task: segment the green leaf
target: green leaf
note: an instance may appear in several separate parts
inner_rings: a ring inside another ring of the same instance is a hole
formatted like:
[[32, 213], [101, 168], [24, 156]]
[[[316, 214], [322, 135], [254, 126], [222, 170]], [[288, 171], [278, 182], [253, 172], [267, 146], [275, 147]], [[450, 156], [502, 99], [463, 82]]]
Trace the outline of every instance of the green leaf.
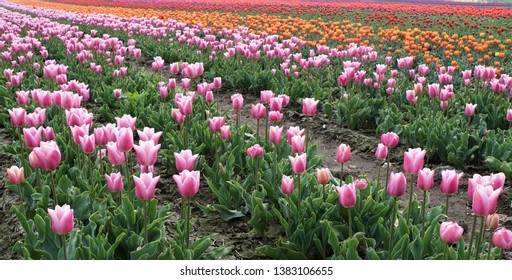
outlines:
[[290, 249], [285, 247], [280, 246], [276, 247], [272, 247], [268, 245], [264, 245], [266, 246], [256, 248], [255, 253], [256, 256], [269, 257], [273, 259], [280, 260], [307, 260], [307, 258], [303, 253], [296, 251]]
[[423, 259], [423, 244], [422, 240], [418, 237], [417, 237], [410, 243], [409, 247], [415, 260], [419, 260]]

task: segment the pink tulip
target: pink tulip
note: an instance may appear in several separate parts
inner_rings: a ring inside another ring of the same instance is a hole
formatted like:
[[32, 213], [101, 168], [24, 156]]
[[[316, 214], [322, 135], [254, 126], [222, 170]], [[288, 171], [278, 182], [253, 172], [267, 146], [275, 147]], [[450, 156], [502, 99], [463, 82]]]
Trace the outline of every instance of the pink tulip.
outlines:
[[443, 240], [447, 243], [453, 243], [451, 244], [458, 242], [459, 240], [462, 236], [463, 232], [463, 228], [458, 225], [457, 223], [453, 222], [443, 222], [440, 226], [440, 235]]
[[405, 175], [401, 172], [397, 173], [391, 172], [389, 180], [387, 187], [387, 193], [391, 196], [396, 198], [402, 196], [405, 192], [406, 187], [407, 185]]
[[473, 104], [469, 103], [467, 104], [466, 105], [466, 109], [464, 110], [464, 114], [466, 114], [466, 116], [470, 117], [474, 115], [475, 114], [476, 106], [479, 104]]
[[200, 185], [200, 175], [199, 171], [192, 171], [184, 170], [178, 175], [173, 175], [173, 178], [177, 185], [178, 191], [182, 197], [192, 197], [196, 195], [199, 189]]
[[263, 155], [264, 151], [263, 147], [262, 147], [258, 144], [256, 144], [249, 148], [248, 148], [247, 152], [248, 156], [253, 157], [261, 157]]
[[42, 128], [42, 132], [44, 136], [45, 141], [49, 141], [54, 140], [55, 136], [54, 131], [52, 127]]
[[119, 165], [125, 162], [125, 156], [123, 152], [119, 151], [115, 142], [108, 142], [106, 145], [107, 150], [108, 152], [108, 156], [109, 162], [113, 165]]
[[22, 167], [20, 168], [16, 166], [11, 166], [8, 170], [7, 168], [7, 173], [9, 181], [12, 184], [17, 185], [21, 184], [24, 180], [24, 168]]
[[458, 173], [457, 174], [455, 170], [443, 170], [441, 173], [442, 178], [440, 188], [442, 193], [449, 195], [455, 194], [457, 192], [459, 183], [459, 179], [463, 176], [464, 173]]
[[116, 141], [117, 149], [121, 152], [125, 153], [130, 151], [133, 147], [134, 143], [133, 134], [133, 132], [131, 128], [121, 127], [118, 131], [116, 137]]
[[140, 140], [139, 145], [134, 145], [133, 147], [136, 152], [138, 161], [141, 166], [150, 166], [155, 164], [156, 162], [157, 156], [161, 146], [160, 144], [156, 145], [155, 144], [153, 140], [148, 140], [150, 141], [141, 141]]
[[104, 127], [98, 127], [100, 128], [95, 128], [93, 133], [95, 137], [95, 144], [98, 146], [100, 146], [104, 145], [110, 141], [109, 136], [105, 130]]
[[58, 204], [55, 208], [55, 210], [48, 208], [48, 215], [50, 216], [52, 228], [55, 233], [60, 235], [64, 235], [70, 233], [74, 226], [74, 213], [73, 209], [71, 209], [69, 205], [65, 204], [61, 208]]
[[336, 161], [340, 163], [345, 163], [349, 161], [351, 156], [351, 150], [349, 145], [344, 144], [340, 144], [337, 149], [336, 152]]
[[418, 173], [423, 167], [424, 161], [424, 157], [426, 153], [426, 151], [419, 148], [413, 149], [409, 148], [407, 152], [404, 153], [404, 171], [408, 174], [418, 174]]
[[492, 185], [494, 190], [496, 190], [498, 188], [503, 188], [505, 181], [506, 178], [504, 173], [502, 172], [495, 174], [491, 174], [490, 177], [491, 185]]
[[217, 132], [221, 130], [219, 129], [223, 126], [225, 122], [225, 118], [223, 117], [214, 117], [209, 119], [210, 130], [213, 132]]
[[192, 155], [192, 154], [191, 150], [183, 150], [179, 153], [174, 153], [174, 155], [176, 163], [176, 167], [179, 173], [185, 170], [189, 170], [190, 171], [194, 169], [195, 162], [199, 155], [198, 154]]
[[236, 110], [241, 110], [243, 108], [244, 100], [243, 96], [240, 94], [238, 93], [231, 96], [231, 100], [233, 104], [233, 109]]
[[269, 114], [268, 119], [269, 117], [269, 121], [274, 122], [272, 123], [280, 122], [283, 118], [284, 117], [282, 113], [278, 111], [270, 111]]
[[116, 173], [112, 173], [109, 175], [105, 174], [105, 176], [107, 183], [108, 188], [110, 192], [116, 193], [121, 192], [121, 191], [123, 187], [123, 183], [122, 176], [120, 172]]
[[307, 155], [304, 153], [300, 155], [297, 155], [294, 157], [289, 156], [289, 159], [291, 163], [292, 169], [295, 174], [301, 174], [305, 171], [307, 162]]
[[187, 116], [192, 114], [193, 105], [193, 101], [192, 97], [186, 96], [182, 96], [177, 103], [179, 110], [179, 111], [183, 116]]
[[499, 215], [497, 214], [491, 214], [486, 217], [485, 222], [487, 229], [488, 229], [491, 231], [492, 231], [496, 230], [499, 224]]
[[494, 245], [499, 248], [504, 249], [512, 249], [512, 231], [509, 230], [505, 228], [502, 228], [494, 232], [492, 239]]
[[122, 128], [123, 127], [127, 128], [131, 128], [132, 131], [135, 131], [136, 122], [137, 118], [136, 117], [132, 117], [129, 115], [125, 114], [120, 118], [117, 117], [115, 118], [117, 123], [118, 128]]
[[278, 97], [274, 97], [270, 99], [270, 111], [281, 111], [282, 107], [282, 99]]
[[270, 129], [269, 136], [270, 142], [274, 144], [278, 144], [282, 139], [282, 135], [283, 127], [271, 126]]
[[381, 136], [381, 143], [390, 148], [393, 148], [397, 146], [399, 142], [399, 136], [393, 132], [390, 132], [386, 133]]
[[190, 86], [191, 80], [188, 78], [182, 78], [181, 81], [181, 87], [184, 89], [188, 89]]
[[282, 106], [285, 107], [289, 104], [290, 98], [288, 95], [285, 94], [282, 94], [278, 95], [278, 98], [281, 99]]
[[477, 185], [487, 186], [492, 184], [491, 181], [491, 177], [489, 176], [482, 176], [478, 174], [474, 174], [472, 178], [468, 179], [468, 197], [471, 201], [473, 198], [474, 191]]
[[215, 77], [213, 81], [213, 85], [215, 89], [216, 88], [217, 89], [222, 87], [222, 78], [220, 77]]
[[312, 98], [305, 98], [303, 99], [302, 100], [302, 111], [305, 116], [314, 116], [316, 113], [317, 106], [319, 102], [318, 100], [316, 101]]
[[477, 185], [475, 189], [474, 188], [472, 209], [475, 214], [479, 216], [484, 216], [492, 214], [496, 211], [497, 201], [503, 189], [501, 188], [494, 190], [492, 186], [487, 186]]
[[43, 74], [45, 78], [52, 79], [56, 79], [57, 75], [59, 74], [58, 71], [58, 66], [54, 64], [48, 64], [50, 65], [45, 65], [43, 70]]
[[17, 91], [16, 93], [17, 101], [20, 106], [28, 105], [30, 103], [29, 96], [30, 92], [26, 91]]
[[294, 191], [294, 181], [292, 177], [290, 176], [283, 175], [281, 185], [281, 189], [283, 193], [287, 195], [290, 194]]
[[168, 80], [168, 88], [174, 90], [176, 87], [176, 79], [174, 78], [172, 78]]
[[42, 128], [40, 126], [37, 130], [34, 126], [29, 128], [23, 128], [24, 141], [26, 146], [28, 149], [32, 149], [39, 146], [41, 141]]
[[170, 70], [171, 74], [175, 75], [179, 73], [179, 65], [176, 61], [175, 63], [171, 63], [170, 66]]
[[79, 136], [80, 142], [80, 144], [84, 153], [89, 154], [93, 153], [95, 149], [95, 137], [94, 135], [88, 136], [90, 135], [86, 135], [82, 136]]
[[220, 128], [221, 134], [221, 138], [225, 140], [229, 139], [231, 135], [230, 126], [228, 125], [224, 125]]
[[318, 183], [324, 185], [329, 183], [330, 181], [330, 170], [327, 168], [317, 168], [317, 172], [316, 174]]
[[152, 70], [162, 70], [164, 67], [164, 63], [165, 63], [163, 59], [159, 56], [155, 57], [154, 56], [154, 61], [152, 63]]
[[418, 174], [417, 185], [419, 189], [424, 190], [430, 191], [433, 188], [434, 184], [434, 171], [427, 168], [422, 168], [424, 169], [419, 170]]
[[293, 135], [291, 142], [292, 142], [291, 147], [292, 145], [292, 153], [297, 153], [295, 154], [302, 153], [303, 153], [305, 149], [305, 136], [295, 135], [294, 137]]
[[113, 92], [114, 97], [117, 99], [121, 97], [122, 95], [122, 90], [120, 89], [114, 89]]
[[354, 183], [349, 183], [351, 184], [346, 184], [341, 187], [336, 187], [337, 192], [338, 190], [340, 204], [345, 208], [352, 208], [356, 203], [356, 189]]
[[255, 105], [253, 103], [251, 106], [251, 114], [254, 119], [260, 119], [265, 118], [266, 114], [266, 108], [263, 104], [259, 103]]
[[14, 108], [11, 110], [12, 109], [8, 109], [8, 110], [10, 117], [11, 123], [12, 125], [17, 127], [21, 127], [25, 126], [26, 122], [26, 119], [27, 115], [25, 109], [21, 108]]
[[270, 99], [274, 97], [274, 93], [270, 90], [264, 90], [260, 92], [260, 98], [262, 103], [264, 104], [268, 104], [270, 103]]
[[133, 175], [133, 179], [135, 184], [135, 194], [138, 199], [143, 200], [150, 200], [154, 197], [155, 193], [155, 188], [161, 176], [153, 177], [153, 173], [141, 173], [140, 177]]
[[152, 140], [156, 143], [154, 144], [158, 144], [159, 139], [162, 134], [162, 132], [156, 132], [155, 134], [155, 129], [153, 128], [144, 127], [143, 131], [137, 131], [140, 141], [147, 141]]
[[214, 96], [212, 91], [208, 91], [206, 92], [205, 101], [209, 104], [210, 104], [214, 102]]
[[380, 160], [385, 160], [387, 158], [388, 150], [387, 146], [381, 143], [379, 143], [375, 153], [375, 157]]
[[508, 109], [506, 115], [506, 119], [509, 123], [510, 122], [512, 121], [512, 109]]
[[35, 147], [32, 152], [37, 161], [37, 166], [42, 169], [46, 171], [51, 171], [57, 168], [61, 161], [61, 154], [59, 149], [57, 145], [53, 140], [48, 142], [41, 142], [39, 147]]

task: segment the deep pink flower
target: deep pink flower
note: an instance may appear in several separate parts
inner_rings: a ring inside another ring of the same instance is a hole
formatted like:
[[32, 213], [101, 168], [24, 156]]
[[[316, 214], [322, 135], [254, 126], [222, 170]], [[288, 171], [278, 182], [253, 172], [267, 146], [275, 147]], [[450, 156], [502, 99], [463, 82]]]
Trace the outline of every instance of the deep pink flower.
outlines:
[[463, 228], [458, 225], [457, 223], [453, 222], [443, 222], [440, 226], [440, 235], [443, 240], [447, 243], [456, 243], [462, 236], [463, 232]]
[[137, 198], [141, 200], [150, 200], [154, 197], [156, 184], [157, 184], [161, 176], [153, 177], [153, 173], [141, 173], [140, 177], [133, 175], [133, 179], [135, 184], [135, 193]]
[[341, 187], [336, 187], [337, 192], [338, 190], [340, 204], [345, 208], [352, 208], [356, 203], [357, 198], [356, 197], [356, 189], [354, 183], [349, 183], [351, 184], [346, 184]]
[[178, 191], [182, 197], [192, 197], [196, 195], [199, 189], [200, 185], [200, 175], [199, 171], [192, 171], [184, 170], [178, 175], [173, 175], [173, 179], [174, 179], [177, 185]]
[[58, 205], [53, 209], [48, 208], [48, 215], [50, 216], [52, 228], [55, 233], [60, 235], [64, 235], [70, 233], [74, 226], [74, 213], [73, 209], [71, 209], [69, 205], [65, 204], [62, 207]]
[[179, 153], [174, 153], [174, 155], [176, 163], [176, 167], [179, 173], [185, 170], [189, 170], [190, 171], [194, 169], [195, 162], [199, 155], [198, 154], [192, 155], [192, 154], [191, 150], [183, 150]]

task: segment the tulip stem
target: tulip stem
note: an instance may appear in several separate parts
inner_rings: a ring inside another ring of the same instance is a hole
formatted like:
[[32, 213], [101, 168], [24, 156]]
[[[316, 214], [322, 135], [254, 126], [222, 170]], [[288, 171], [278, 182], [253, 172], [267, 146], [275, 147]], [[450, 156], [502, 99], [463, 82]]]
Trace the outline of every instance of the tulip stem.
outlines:
[[274, 144], [274, 156], [273, 161], [274, 159], [273, 173], [274, 173], [273, 176], [274, 181], [277, 183], [278, 179], [278, 168], [277, 157], [278, 153], [277, 148], [277, 144]]
[[189, 134], [188, 127], [188, 119], [186, 115], [184, 118], [185, 119], [184, 122], [184, 132], [185, 144], [185, 148], [189, 148], [189, 137], [188, 132]]
[[308, 147], [309, 137], [309, 123], [307, 119], [306, 121], [306, 130], [305, 145], [305, 152], [307, 156]]
[[128, 156], [128, 152], [125, 152], [125, 162], [126, 174], [125, 172], [127, 188], [128, 193], [128, 197], [131, 201], [132, 199], [132, 197], [131, 192], [132, 192], [131, 188], [130, 179], [131, 179], [129, 175], [129, 165], [128, 160], [129, 162]]
[[327, 200], [326, 199], [326, 185], [324, 184], [322, 184], [323, 189], [322, 194], [323, 201]]
[[504, 255], [504, 249], [500, 249], [500, 258], [498, 259], [503, 259]]
[[238, 132], [240, 129], [240, 110], [236, 110], [236, 126]]
[[190, 247], [190, 197], [187, 197], [186, 200], [186, 238], [186, 248], [189, 249]]
[[[413, 189], [413, 177], [412, 173], [409, 177], [410, 185], [410, 191], [408, 207], [407, 216], [407, 223], [408, 223], [411, 216], [412, 208]], [[414, 217], [413, 218], [414, 220]]]
[[256, 137], [258, 145], [260, 143], [259, 128], [260, 124], [259, 126], [259, 117], [257, 120], [257, 124]]
[[269, 145], [268, 144], [268, 135], [269, 137], [268, 132], [268, 114], [266, 114], [265, 121], [265, 146]]
[[422, 211], [422, 232], [421, 236], [423, 236], [425, 231], [425, 227], [426, 205], [426, 190], [423, 190], [423, 194]]
[[490, 260], [491, 258], [492, 244], [493, 246], [492, 239], [492, 232], [490, 232], [489, 240], [489, 244], [488, 253], [487, 260]]
[[474, 215], [473, 224], [470, 237], [470, 241], [468, 251], [468, 261], [471, 257], [472, 247], [473, 243], [475, 230], [477, 221], [477, 217], [478, 216]]
[[481, 241], [481, 237], [482, 238], [481, 234], [484, 229], [485, 224], [484, 222], [485, 218], [483, 215], [481, 218], [480, 232], [478, 234], [476, 242], [475, 253], [475, 260], [478, 260], [479, 258]]
[[446, 203], [445, 203], [446, 205], [445, 210], [446, 220], [448, 220], [448, 216], [449, 200], [449, 195], [446, 195]]
[[387, 168], [386, 173], [386, 181], [384, 187], [385, 188], [387, 188], [388, 182], [389, 184], [390, 168], [390, 157], [389, 153], [386, 157]]
[[352, 227], [352, 214], [351, 212], [352, 208], [348, 208], [348, 224], [349, 234], [349, 238], [352, 238], [353, 234]]
[[447, 251], [448, 247], [448, 243], [445, 243], [445, 245], [443, 255], [445, 260], [448, 260]]
[[42, 195], [43, 191], [43, 186], [41, 182], [41, 177], [40, 173], [39, 168], [35, 168], [36, 174], [37, 182], [40, 188], [40, 192]]
[[23, 136], [22, 138], [23, 132], [21, 128], [20, 129], [19, 138], [20, 142], [19, 143], [21, 156], [20, 160], [21, 166], [22, 167], [26, 170], [25, 162], [25, 158], [23, 146]]
[[259, 188], [259, 157], [254, 157], [255, 165], [254, 173], [255, 183], [255, 190], [258, 190]]
[[62, 236], [61, 234], [62, 240], [62, 246], [64, 253], [64, 260], [65, 260], [69, 259], [67, 257], [66, 242], [65, 234], [63, 234]]
[[389, 258], [391, 258], [391, 254], [393, 247], [394, 236], [395, 228], [394, 223], [395, 225], [396, 214], [397, 198], [393, 198], [393, 206], [392, 215], [390, 223], [390, 230], [389, 249], [388, 247], [389, 254]]
[[299, 207], [300, 209], [301, 201], [301, 194], [300, 179], [301, 175], [300, 177], [301, 174], [299, 174], [301, 173], [297, 174], [297, 186], [299, 197]]
[[58, 205], [57, 195], [56, 190], [55, 177], [54, 179], [53, 173], [51, 170], [50, 172], [51, 181], [52, 185], [52, 189], [54, 200], [54, 208], [57, 204]]
[[148, 215], [148, 201], [146, 200], [144, 200], [144, 226], [145, 240], [145, 244], [148, 244], [148, 233], [147, 229]]
[[380, 180], [381, 170], [381, 166], [379, 163], [378, 170], [377, 183], [377, 187], [379, 186]]
[[339, 186], [341, 187], [342, 186], [344, 171], [344, 165], [345, 164], [341, 163], [341, 169], [340, 182]]

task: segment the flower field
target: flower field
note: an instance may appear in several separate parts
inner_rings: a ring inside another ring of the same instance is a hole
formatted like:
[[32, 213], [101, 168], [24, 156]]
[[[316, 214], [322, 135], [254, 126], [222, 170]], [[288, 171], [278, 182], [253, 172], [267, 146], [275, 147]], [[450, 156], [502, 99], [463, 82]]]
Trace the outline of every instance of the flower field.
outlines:
[[319, 1], [163, 1], [0, 0], [0, 132], [1, 158], [0, 195], [0, 259], [188, 259], [240, 259], [425, 260], [509, 259], [512, 246], [510, 181], [512, 177], [512, 9], [504, 4], [479, 4], [426, 1], [414, 4]]

